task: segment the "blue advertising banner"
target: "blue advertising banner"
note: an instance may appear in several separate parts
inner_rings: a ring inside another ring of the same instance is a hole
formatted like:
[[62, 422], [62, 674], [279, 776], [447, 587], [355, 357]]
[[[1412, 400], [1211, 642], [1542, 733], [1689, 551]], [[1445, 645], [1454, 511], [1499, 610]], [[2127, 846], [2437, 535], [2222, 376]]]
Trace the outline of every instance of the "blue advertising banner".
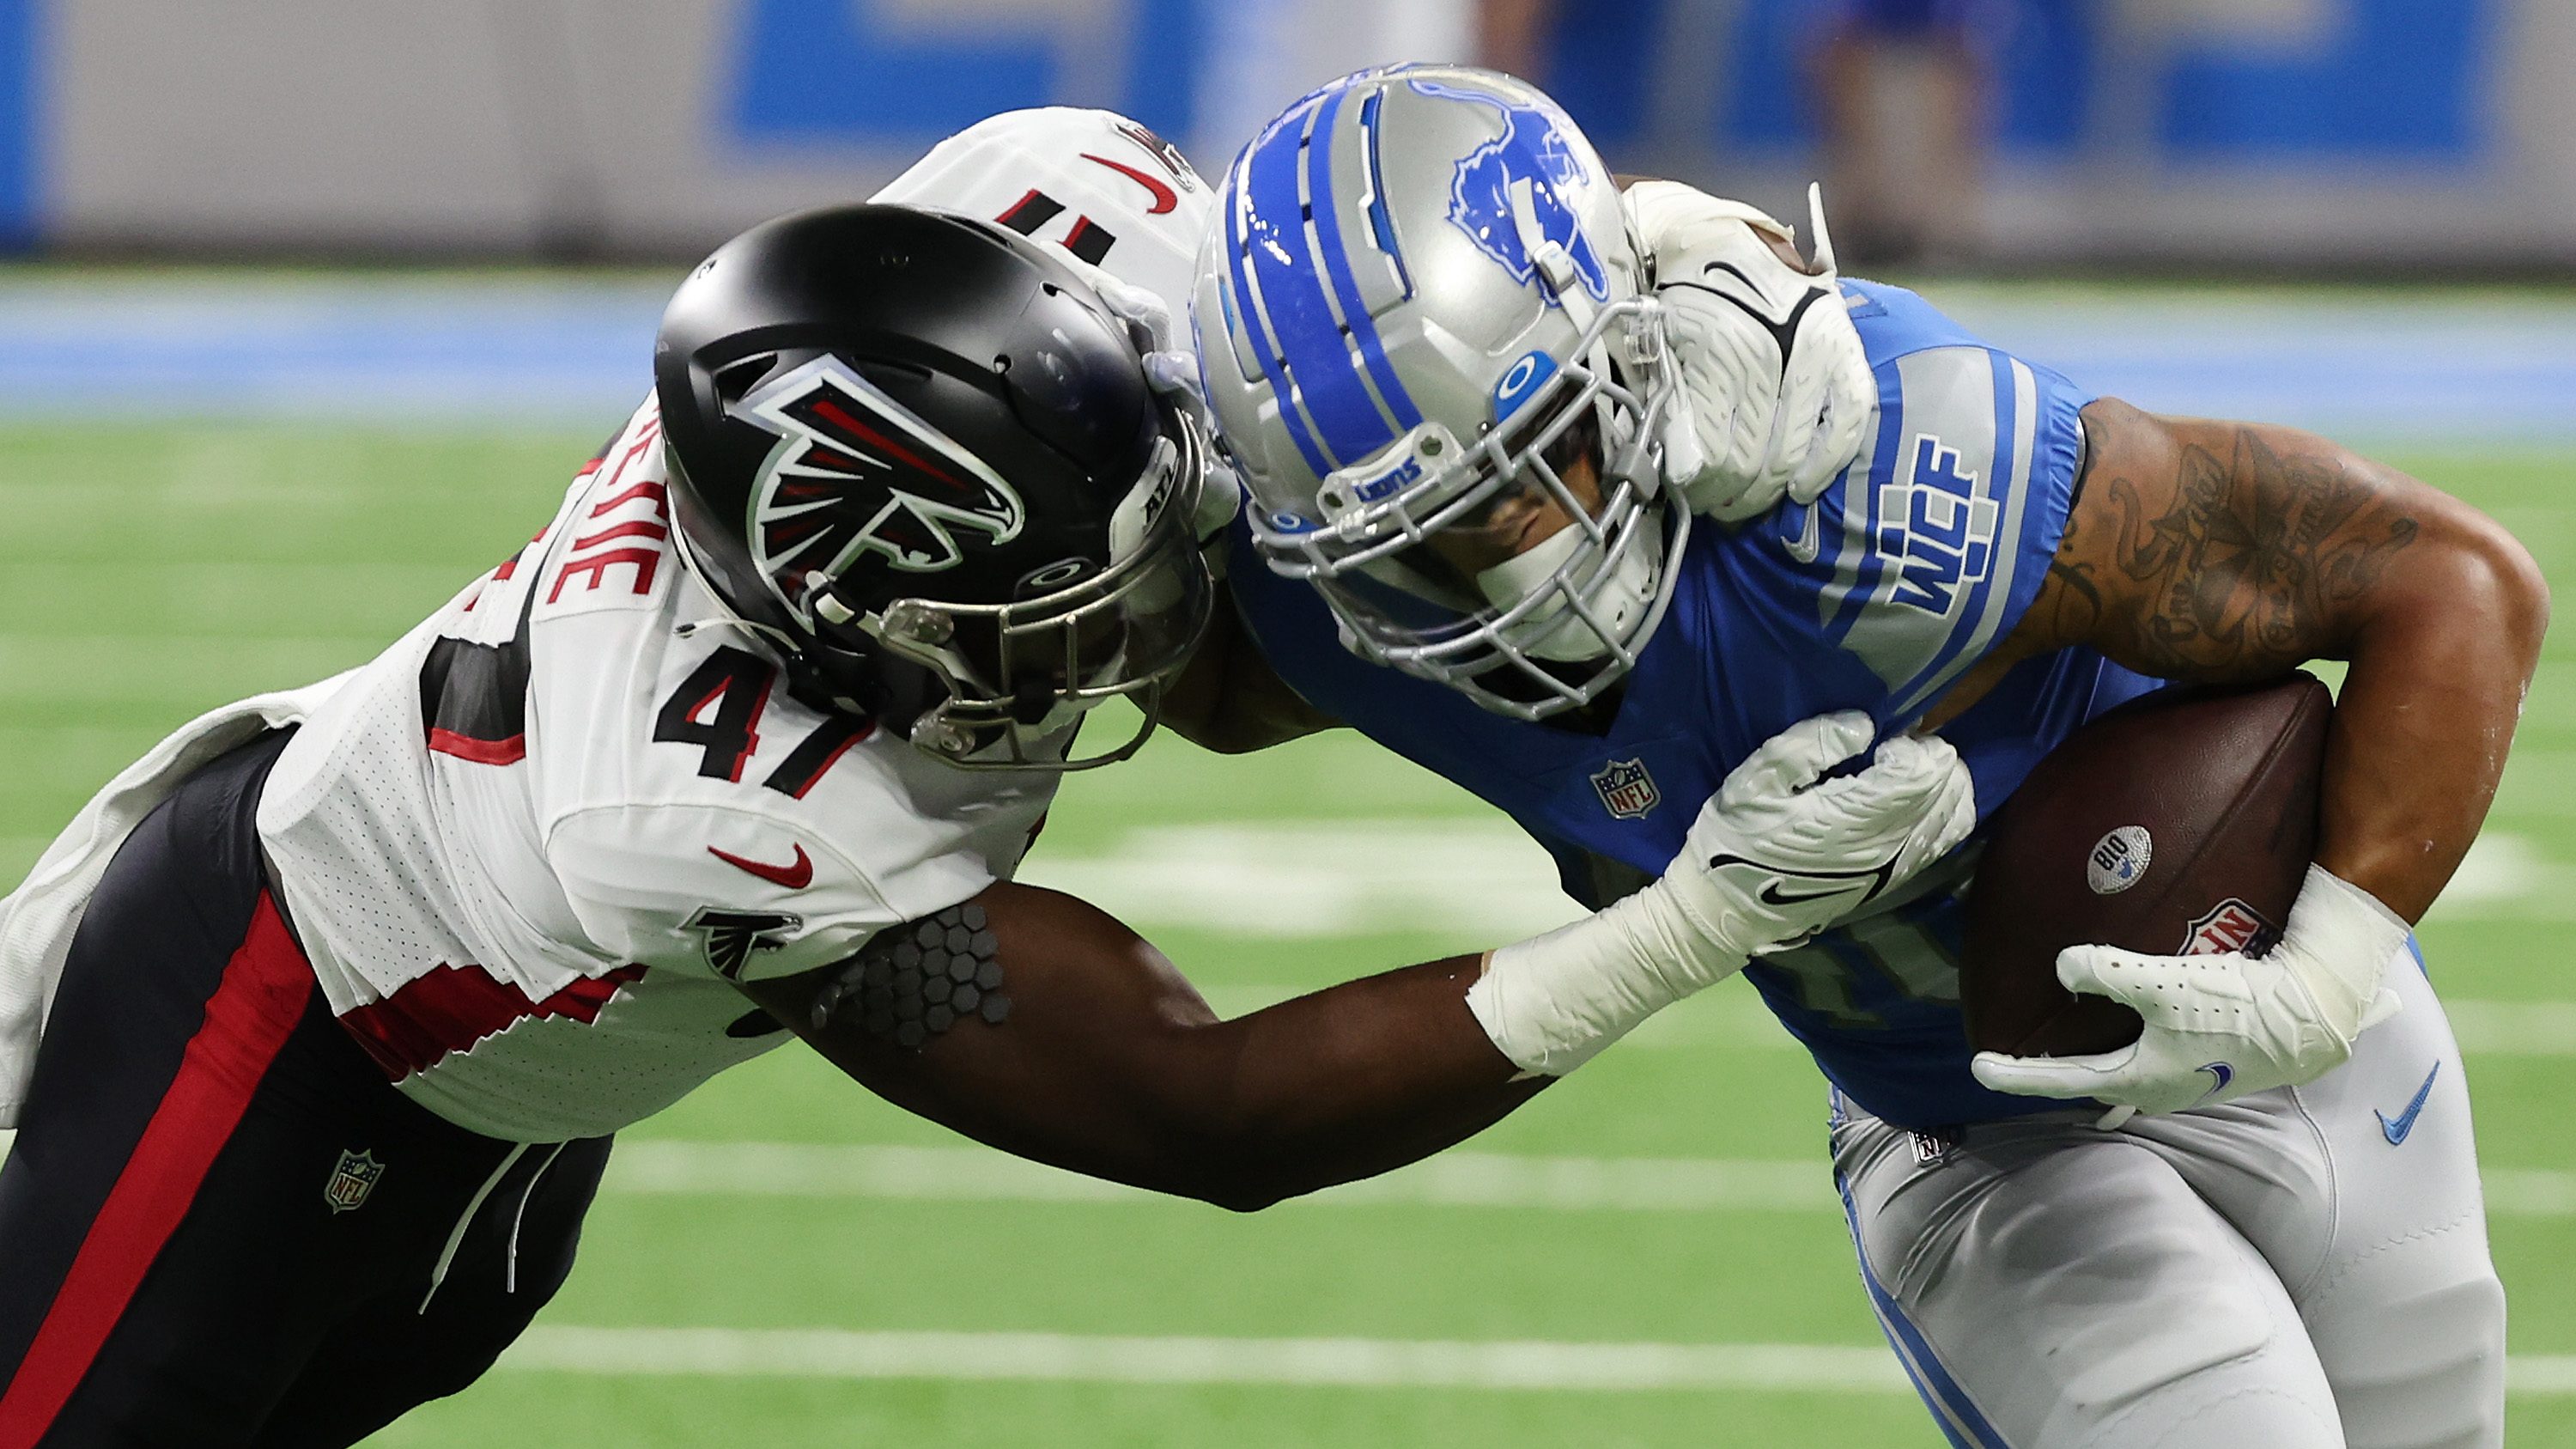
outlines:
[[[761, 217], [874, 189], [937, 139], [998, 110], [1049, 104], [1115, 107], [1173, 138], [1211, 170], [1294, 96], [1356, 64], [1476, 53], [1480, 0], [265, 0], [255, 5], [174, 5], [151, 0], [0, 0], [0, 253], [42, 245], [146, 251], [694, 255]], [[2576, 256], [2576, 10], [2555, 0], [1553, 0], [1554, 21], [1527, 64], [1613, 160], [1793, 209], [1809, 176], [1865, 198], [1947, 186], [1962, 245], [2001, 260], [2216, 261], [2562, 264]], [[1840, 25], [1913, 36], [1910, 46], [1845, 47], [1838, 61], [1868, 50], [1856, 125], [1865, 150], [1820, 155], [1816, 91], [1824, 40]], [[1902, 154], [1937, 131], [1904, 121], [1961, 74], [1982, 74], [1983, 112], [1999, 143], [1971, 175]], [[1978, 57], [1965, 69], [1929, 52], [1924, 40]], [[1837, 212], [1867, 230], [1858, 197]]]
[[[1993, 67], [2000, 133], [2006, 147], [2035, 159], [2078, 151], [2105, 133], [2099, 111], [2107, 86], [2138, 84], [2127, 68], [2145, 62], [2151, 136], [2115, 138], [2179, 162], [2418, 164], [2452, 167], [2490, 154], [2499, 22], [2497, 0], [2311, 0], [2312, 21], [2273, 25], [2211, 11], [2168, 20], [2154, 37], [2109, 35], [2105, 7], [2082, 0], [1970, 0], [1966, 3], [1897, 5], [1868, 0], [1744, 0], [1709, 65], [1724, 82], [1710, 87], [1704, 145], [1801, 149], [1815, 140], [1807, 83], [1814, 48], [1829, 27], [1902, 11], [1937, 13]], [[1645, 139], [1650, 117], [1675, 112], [1650, 94], [1639, 57], [1655, 48], [1680, 0], [1595, 0], [1561, 11], [1551, 88], [1603, 146]]]
[[750, 0], [742, 8], [741, 56], [724, 117], [734, 141], [752, 148], [781, 143], [878, 142], [896, 138], [932, 141], [1000, 110], [1056, 103], [1106, 104], [1165, 134], [1187, 135], [1194, 119], [1203, 0], [1134, 0], [1125, 13], [1124, 76], [1104, 87], [1101, 77], [1068, 77], [1064, 57], [1044, 32], [965, 29], [934, 37], [888, 34], [867, 0]]
[[34, 244], [41, 230], [41, 183], [42, 90], [39, 51], [43, 0], [0, 0], [0, 248], [20, 249]]

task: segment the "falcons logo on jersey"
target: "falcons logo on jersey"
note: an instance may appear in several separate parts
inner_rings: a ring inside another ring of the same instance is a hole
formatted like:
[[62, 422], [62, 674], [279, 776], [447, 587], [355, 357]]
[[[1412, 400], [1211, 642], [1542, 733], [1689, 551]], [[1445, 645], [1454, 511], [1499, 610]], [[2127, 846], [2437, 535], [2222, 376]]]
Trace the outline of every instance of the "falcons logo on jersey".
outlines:
[[997, 545], [1018, 536], [1024, 522], [1024, 501], [987, 464], [888, 396], [837, 357], [825, 354], [754, 390], [730, 410], [781, 439], [763, 465], [753, 496], [755, 560], [793, 606], [800, 602], [811, 570], [836, 579], [869, 553], [904, 572], [940, 572], [962, 563], [967, 534]]
[[801, 918], [790, 913], [729, 911], [708, 907], [699, 909], [686, 923], [686, 928], [701, 934], [709, 967], [726, 980], [739, 980], [742, 969], [757, 951], [779, 947], [787, 935], [801, 928]]

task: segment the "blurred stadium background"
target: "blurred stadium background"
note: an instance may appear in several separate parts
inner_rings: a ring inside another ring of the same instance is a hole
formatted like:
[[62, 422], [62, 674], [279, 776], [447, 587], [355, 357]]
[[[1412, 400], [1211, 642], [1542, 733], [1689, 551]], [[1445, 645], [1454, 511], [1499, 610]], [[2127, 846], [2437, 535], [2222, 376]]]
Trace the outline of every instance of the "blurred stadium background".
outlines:
[[[181, 719], [232, 696], [312, 679], [367, 657], [541, 523], [571, 471], [642, 394], [659, 300], [702, 249], [772, 211], [866, 194], [939, 135], [1015, 104], [1103, 104], [1138, 114], [1214, 172], [1268, 113], [1320, 79], [1380, 59], [1488, 56], [1556, 88], [1616, 165], [1692, 179], [1793, 214], [1805, 178], [1829, 171], [1848, 244], [2009, 346], [2151, 408], [2289, 420], [2338, 434], [2491, 509], [2564, 581], [2576, 562], [2576, 7], [2565, 0], [2012, 0], [1859, 6], [1798, 0], [265, 0], [256, 6], [0, 0], [0, 286], [0, 881], [13, 882], [89, 791]], [[1098, 1186], [991, 1155], [880, 1105], [792, 1048], [742, 1069], [626, 1137], [572, 1285], [500, 1372], [380, 1436], [378, 1444], [823, 1445], [886, 1439], [965, 1445], [1929, 1445], [1939, 1442], [1872, 1328], [1824, 1164], [1819, 1079], [1743, 991], [1721, 990], [1674, 1013], [1461, 1153], [1250, 1219]], [[1071, 784], [1029, 874], [1095, 897], [1145, 928], [1231, 1013], [1359, 971], [1492, 943], [1565, 917], [1541, 855], [1475, 802], [1352, 739], [1231, 761], [1163, 740], [1135, 764]], [[2423, 933], [2476, 1076], [2495, 1248], [2514, 1297], [2514, 1444], [2576, 1444], [2576, 972], [2576, 657], [2553, 641], [2489, 833]]]

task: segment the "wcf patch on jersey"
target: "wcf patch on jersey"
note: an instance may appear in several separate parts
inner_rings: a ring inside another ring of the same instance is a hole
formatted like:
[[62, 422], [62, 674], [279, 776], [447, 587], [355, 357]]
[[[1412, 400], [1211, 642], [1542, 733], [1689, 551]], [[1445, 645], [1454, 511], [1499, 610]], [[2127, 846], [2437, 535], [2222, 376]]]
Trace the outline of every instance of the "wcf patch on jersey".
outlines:
[[1953, 611], [1959, 592], [1985, 578], [1991, 570], [2000, 510], [1993, 497], [1978, 496], [1979, 473], [1962, 467], [1962, 454], [1933, 433], [1916, 434], [1903, 481], [1883, 491], [1878, 552], [1887, 558], [1897, 577], [1892, 602], [1946, 617]]
[[1642, 758], [1608, 761], [1602, 769], [1589, 775], [1590, 781], [1611, 816], [1621, 819], [1643, 819], [1660, 801], [1660, 794]]

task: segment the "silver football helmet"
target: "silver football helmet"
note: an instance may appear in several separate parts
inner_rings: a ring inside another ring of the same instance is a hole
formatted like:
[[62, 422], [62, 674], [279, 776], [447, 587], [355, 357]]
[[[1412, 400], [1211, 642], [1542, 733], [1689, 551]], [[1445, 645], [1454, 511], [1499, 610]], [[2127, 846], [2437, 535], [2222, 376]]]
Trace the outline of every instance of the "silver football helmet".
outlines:
[[1664, 613], [1690, 515], [1662, 498], [1661, 450], [1678, 411], [1662, 306], [1646, 289], [1612, 176], [1569, 117], [1538, 90], [1499, 72], [1412, 64], [1359, 72], [1309, 94], [1262, 130], [1229, 169], [1201, 257], [1192, 310], [1204, 385], [1232, 459], [1252, 493], [1252, 536], [1273, 571], [1312, 582], [1326, 597], [1354, 653], [1460, 690], [1497, 712], [1531, 720], [1589, 703], [1632, 666]]

